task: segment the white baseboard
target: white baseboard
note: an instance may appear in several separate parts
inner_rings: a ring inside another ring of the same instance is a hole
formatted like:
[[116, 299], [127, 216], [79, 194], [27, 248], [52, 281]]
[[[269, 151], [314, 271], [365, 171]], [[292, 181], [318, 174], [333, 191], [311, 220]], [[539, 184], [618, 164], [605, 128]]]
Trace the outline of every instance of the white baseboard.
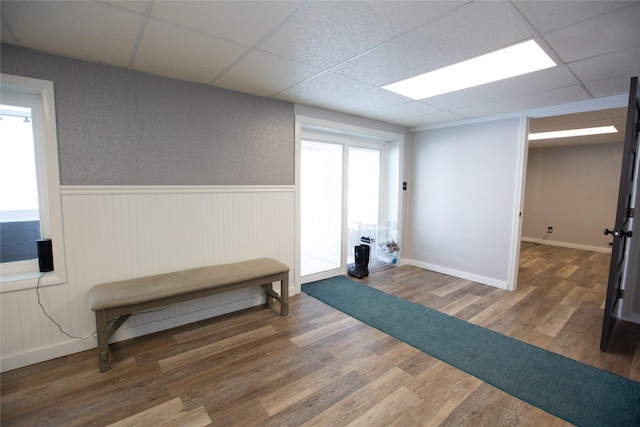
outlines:
[[[231, 303], [184, 314], [127, 328], [125, 323], [113, 336], [109, 341], [111, 343], [125, 340], [169, 329], [202, 320], [260, 305], [265, 303], [265, 296], [256, 296], [256, 297], [235, 301]], [[4, 372], [80, 352], [97, 348], [97, 341], [95, 337], [82, 340], [74, 340], [24, 353], [3, 358], [0, 362], [0, 372]], [[97, 355], [96, 353], [96, 369], [98, 368]]]
[[574, 244], [575, 243], [562, 242], [550, 240], [543, 240], [536, 238], [522, 237], [520, 241], [531, 243], [535, 243], [543, 245], [562, 247], [583, 250], [606, 253], [611, 253], [612, 249], [610, 248], [586, 245]]
[[141, 324], [127, 328], [126, 323], [110, 338], [109, 343], [117, 342], [173, 328], [206, 319], [241, 310], [259, 305], [265, 303], [265, 296], [257, 296], [251, 298], [234, 301], [228, 304], [221, 305], [160, 320]]
[[95, 338], [89, 338], [85, 340], [76, 340], [54, 345], [49, 347], [43, 348], [12, 356], [4, 357], [0, 362], [0, 372], [6, 372], [11, 370], [57, 358], [91, 349], [97, 347]]
[[475, 274], [450, 268], [428, 263], [418, 261], [409, 259], [403, 259], [400, 265], [412, 265], [421, 268], [439, 273], [448, 275], [483, 284], [502, 289], [508, 289], [508, 283], [504, 281]]

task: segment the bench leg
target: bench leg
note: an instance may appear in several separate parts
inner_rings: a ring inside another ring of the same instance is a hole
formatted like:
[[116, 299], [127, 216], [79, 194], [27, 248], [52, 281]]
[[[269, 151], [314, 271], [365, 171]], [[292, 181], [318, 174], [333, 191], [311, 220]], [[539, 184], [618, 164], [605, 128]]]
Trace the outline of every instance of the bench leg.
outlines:
[[266, 302], [267, 306], [271, 306], [273, 304], [274, 298], [272, 292], [273, 294], [273, 283], [269, 283], [265, 285], [262, 286], [265, 286], [266, 298]]
[[281, 286], [280, 294], [278, 295], [273, 289], [273, 283], [271, 283], [260, 285], [264, 290], [266, 294], [266, 303], [269, 307], [273, 302], [274, 299], [279, 300], [281, 307], [281, 316], [288, 316], [288, 274], [283, 276], [280, 280]]
[[98, 310], [95, 312], [96, 318], [96, 331], [98, 346], [98, 359], [100, 372], [104, 372], [110, 370], [109, 361], [109, 353], [108, 342], [109, 338], [108, 329], [108, 322], [106, 310]]
[[289, 290], [288, 279], [288, 273], [283, 276], [281, 283], [280, 297], [281, 309], [281, 316], [287, 316], [289, 308], [288, 307], [288, 294]]

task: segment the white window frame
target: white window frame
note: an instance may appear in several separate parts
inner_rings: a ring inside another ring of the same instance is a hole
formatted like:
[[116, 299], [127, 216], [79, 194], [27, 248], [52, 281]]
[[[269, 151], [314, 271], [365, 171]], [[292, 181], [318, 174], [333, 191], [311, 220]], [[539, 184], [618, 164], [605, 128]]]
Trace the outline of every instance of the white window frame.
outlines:
[[49, 81], [18, 76], [3, 73], [0, 77], [0, 88], [2, 103], [32, 108], [32, 120], [34, 124], [34, 137], [39, 199], [40, 223], [42, 237], [52, 239], [54, 263], [54, 270], [42, 276], [37, 259], [5, 263], [0, 264], [0, 293], [8, 292], [45, 286], [67, 283], [61, 200], [55, 110], [54, 87], [53, 82]]

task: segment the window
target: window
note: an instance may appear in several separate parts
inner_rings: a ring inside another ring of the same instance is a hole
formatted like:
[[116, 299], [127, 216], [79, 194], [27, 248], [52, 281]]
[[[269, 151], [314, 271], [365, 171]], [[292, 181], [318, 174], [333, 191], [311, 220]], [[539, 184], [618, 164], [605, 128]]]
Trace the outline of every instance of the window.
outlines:
[[0, 217], [2, 253], [0, 257], [1, 267], [1, 291], [4, 292], [34, 287], [40, 275], [35, 241], [40, 238], [52, 238], [54, 261], [54, 271], [42, 278], [41, 286], [65, 283], [66, 276], [62, 223], [57, 143], [54, 104], [53, 82], [3, 74], [1, 82], [0, 135], [1, 180], [0, 187]]
[[37, 259], [36, 239], [41, 239], [36, 162], [34, 144], [32, 114], [31, 109], [12, 105], [0, 105], [0, 263], [4, 264], [10, 262]]

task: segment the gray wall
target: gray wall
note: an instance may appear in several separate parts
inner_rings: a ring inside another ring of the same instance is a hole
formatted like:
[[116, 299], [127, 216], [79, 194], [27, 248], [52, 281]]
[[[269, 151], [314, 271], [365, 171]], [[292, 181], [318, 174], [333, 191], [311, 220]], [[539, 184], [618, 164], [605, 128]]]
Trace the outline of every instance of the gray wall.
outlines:
[[408, 183], [410, 192], [408, 249], [406, 256], [429, 268], [447, 272], [487, 284], [504, 287], [508, 284], [510, 266], [515, 262], [511, 258], [518, 189], [519, 164], [524, 161], [519, 157], [524, 153], [519, 145], [523, 138], [524, 132], [519, 119], [504, 120], [417, 132], [413, 135], [411, 153], [411, 178]]
[[525, 190], [522, 237], [542, 240], [549, 225], [554, 227], [554, 232], [544, 239], [573, 245], [609, 248], [610, 236], [604, 236], [602, 232], [604, 228], [613, 228], [615, 220], [622, 154], [622, 143], [612, 143], [608, 144], [597, 144], [535, 148], [529, 149]]
[[289, 103], [141, 73], [49, 55], [2, 44], [1, 51], [1, 71], [5, 73], [54, 81], [55, 90], [61, 185], [294, 185], [294, 105]]

